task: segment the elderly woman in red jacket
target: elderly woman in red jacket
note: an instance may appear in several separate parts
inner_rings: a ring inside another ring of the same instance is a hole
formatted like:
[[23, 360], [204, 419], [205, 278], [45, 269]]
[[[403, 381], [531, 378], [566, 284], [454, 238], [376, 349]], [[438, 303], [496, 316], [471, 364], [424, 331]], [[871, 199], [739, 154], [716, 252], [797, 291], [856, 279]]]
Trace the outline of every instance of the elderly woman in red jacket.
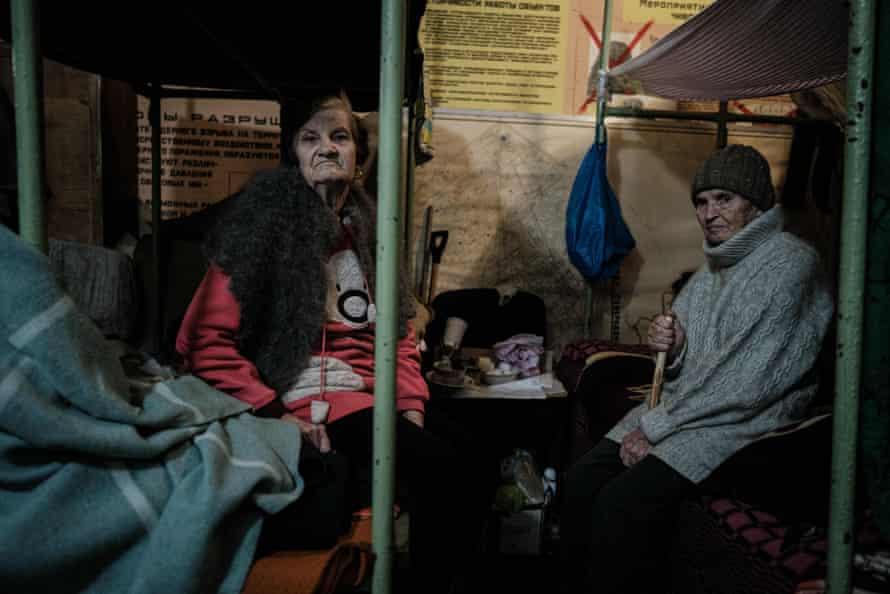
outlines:
[[[330, 96], [316, 102], [300, 121], [288, 147], [291, 163], [255, 176], [240, 194], [233, 197], [205, 242], [210, 266], [189, 307], [178, 334], [176, 346], [188, 370], [220, 390], [251, 405], [257, 415], [284, 419], [298, 424], [305, 439], [323, 453], [333, 450], [347, 460], [355, 482], [353, 508], [369, 504], [374, 384], [374, 203], [363, 188], [361, 164], [368, 154], [364, 133], [344, 96]], [[466, 479], [458, 444], [424, 428], [428, 389], [423, 379], [411, 320], [413, 299], [402, 290], [397, 369], [397, 478], [417, 504], [412, 510], [412, 552], [422, 571], [434, 572], [428, 577], [446, 586], [460, 550], [469, 548], [448, 535], [473, 533], [454, 529], [480, 516], [459, 506]]]

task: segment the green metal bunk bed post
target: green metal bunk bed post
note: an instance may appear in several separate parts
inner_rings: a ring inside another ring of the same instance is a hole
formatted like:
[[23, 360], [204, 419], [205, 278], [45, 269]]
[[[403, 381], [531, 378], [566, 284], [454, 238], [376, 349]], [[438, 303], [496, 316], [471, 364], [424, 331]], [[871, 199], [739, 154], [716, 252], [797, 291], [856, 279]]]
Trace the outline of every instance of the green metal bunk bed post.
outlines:
[[847, 101], [847, 138], [844, 162], [844, 175], [839, 276], [836, 389], [833, 430], [831, 500], [828, 539], [828, 593], [843, 594], [851, 592], [851, 567], [855, 536], [853, 532], [860, 390], [862, 365], [863, 305], [867, 227], [871, 125], [875, 8], [873, 0], [855, 0], [850, 3], [850, 28], [848, 42]]
[[719, 126], [721, 121], [728, 123], [740, 122], [787, 125], [792, 126], [804, 126], [818, 124], [825, 120], [811, 120], [792, 117], [761, 115], [752, 115], [728, 112], [723, 110], [716, 112], [687, 112], [671, 110], [653, 110], [628, 107], [608, 107], [606, 115], [614, 117], [622, 117], [642, 119], [668, 119], [682, 121], [692, 120], [714, 122]]
[[608, 101], [608, 94], [606, 77], [609, 68], [611, 26], [612, 0], [606, 0], [604, 4], [603, 20], [601, 42], [600, 62], [598, 72], [598, 84], [595, 139], [597, 144], [601, 144], [605, 142], [605, 124], [606, 108]]
[[376, 557], [372, 586], [373, 594], [387, 594], [391, 591], [393, 556], [393, 510], [395, 479], [395, 371], [397, 339], [398, 281], [401, 226], [400, 221], [400, 197], [402, 166], [401, 151], [401, 135], [404, 64], [405, 0], [384, 0], [382, 4], [381, 23], [380, 96], [380, 132], [378, 188], [376, 299], [378, 310], [375, 333], [375, 395], [373, 451], [374, 456], [372, 506], [373, 549]]
[[152, 265], [151, 272], [154, 289], [154, 297], [151, 314], [154, 325], [152, 351], [160, 354], [163, 337], [163, 317], [164, 313], [162, 303], [164, 292], [161, 285], [162, 281], [161, 269], [162, 249], [161, 226], [162, 222], [161, 169], [161, 102], [162, 92], [160, 84], [154, 83], [150, 90], [149, 121], [151, 128], [151, 218], [152, 240]]
[[[598, 72], [597, 101], [595, 132], [595, 142], [600, 145], [606, 141], [605, 120], [608, 101], [608, 86], [606, 78], [609, 66], [611, 27], [612, 0], [605, 0], [604, 6], [601, 42], [600, 61]], [[584, 330], [585, 336], [591, 336], [592, 329], [593, 288], [590, 280], [585, 280], [585, 307]], [[617, 341], [617, 336], [612, 338]]]
[[[416, 159], [414, 147], [417, 141], [416, 127], [417, 107], [417, 101], [411, 101], [408, 105], [407, 123], [408, 127], [406, 137], [406, 153], [404, 157], [406, 169], [405, 174], [403, 239], [402, 243], [405, 254], [410, 254], [413, 244], [413, 219]], [[412, 266], [406, 269], [410, 279], [414, 277], [417, 273]]]
[[43, 252], [47, 252], [47, 237], [44, 199], [43, 110], [42, 87], [42, 57], [39, 51], [38, 8], [37, 3], [30, 0], [13, 0], [10, 7], [12, 28], [12, 62], [13, 66], [16, 133], [18, 204], [20, 235], [24, 240]]
[[718, 150], [726, 147], [728, 143], [728, 128], [727, 123], [728, 105], [728, 101], [719, 101], [719, 109], [717, 117], [717, 135], [716, 144]]
[[[890, 342], [886, 339], [890, 331], [890, 115], [886, 110], [876, 109], [873, 114], [873, 123], [870, 205], [865, 300], [865, 319], [863, 355], [862, 398], [860, 417], [861, 476], [867, 484], [859, 491], [867, 493], [870, 508], [874, 513], [875, 521], [883, 537], [890, 541], [890, 469], [887, 462], [890, 458], [890, 376], [887, 372], [890, 367]], [[890, 105], [890, 2], [878, 5], [874, 81], [870, 86], [874, 89], [873, 105]]]

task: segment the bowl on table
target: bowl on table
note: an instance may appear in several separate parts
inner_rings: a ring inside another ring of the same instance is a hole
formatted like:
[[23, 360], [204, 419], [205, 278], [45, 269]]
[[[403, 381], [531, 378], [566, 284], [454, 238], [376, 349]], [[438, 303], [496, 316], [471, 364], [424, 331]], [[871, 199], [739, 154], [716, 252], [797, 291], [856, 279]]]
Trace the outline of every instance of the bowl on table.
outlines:
[[433, 369], [428, 374], [427, 379], [431, 382], [447, 387], [460, 388], [464, 386], [466, 374], [466, 370], [461, 368], [453, 368], [449, 362], [438, 362], [433, 365]]
[[482, 374], [482, 382], [488, 385], [497, 385], [515, 381], [519, 375], [518, 371], [498, 369], [493, 369]]

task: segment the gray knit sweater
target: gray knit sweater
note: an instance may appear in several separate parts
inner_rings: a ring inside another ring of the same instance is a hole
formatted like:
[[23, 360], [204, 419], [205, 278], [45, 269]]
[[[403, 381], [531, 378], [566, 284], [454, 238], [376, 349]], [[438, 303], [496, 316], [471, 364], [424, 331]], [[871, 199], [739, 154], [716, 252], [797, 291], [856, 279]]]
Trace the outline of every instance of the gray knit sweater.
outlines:
[[654, 446], [650, 452], [693, 482], [701, 482], [732, 454], [766, 433], [801, 419], [818, 388], [812, 369], [834, 309], [815, 250], [783, 229], [783, 212], [778, 205], [762, 214], [729, 240], [716, 247], [704, 246], [706, 261], [679, 294], [672, 308], [687, 333], [683, 350], [667, 368], [661, 404], [649, 411], [644, 404], [629, 412], [605, 437], [619, 443], [627, 433], [639, 427]]

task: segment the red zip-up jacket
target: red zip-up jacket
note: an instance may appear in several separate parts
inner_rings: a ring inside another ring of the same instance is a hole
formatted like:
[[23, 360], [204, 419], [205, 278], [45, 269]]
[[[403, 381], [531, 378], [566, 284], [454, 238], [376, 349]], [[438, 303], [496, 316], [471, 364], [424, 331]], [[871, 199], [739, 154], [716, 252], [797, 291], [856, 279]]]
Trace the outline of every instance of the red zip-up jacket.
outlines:
[[[240, 308], [229, 288], [230, 278], [217, 266], [211, 265], [192, 299], [177, 336], [176, 349], [183, 358], [187, 369], [213, 386], [249, 404], [257, 411], [277, 401], [302, 419], [310, 421], [310, 405], [313, 400], [325, 400], [331, 405], [325, 422], [332, 422], [351, 413], [373, 406], [374, 372], [374, 325], [370, 322], [363, 328], [353, 328], [340, 321], [329, 319], [324, 328], [324, 351], [320, 343], [313, 347], [313, 358], [336, 359], [336, 369], [351, 380], [352, 387], [333, 387], [324, 391], [312, 389], [311, 385], [302, 387], [300, 395], [294, 396], [293, 391], [279, 395], [262, 380], [256, 366], [238, 351], [235, 338], [240, 324]], [[409, 321], [407, 334], [398, 344], [396, 391], [398, 411], [417, 410], [422, 412], [429, 397], [428, 388], [420, 373], [420, 358], [416, 348], [413, 324]], [[328, 374], [332, 379], [337, 375], [332, 369]]]

